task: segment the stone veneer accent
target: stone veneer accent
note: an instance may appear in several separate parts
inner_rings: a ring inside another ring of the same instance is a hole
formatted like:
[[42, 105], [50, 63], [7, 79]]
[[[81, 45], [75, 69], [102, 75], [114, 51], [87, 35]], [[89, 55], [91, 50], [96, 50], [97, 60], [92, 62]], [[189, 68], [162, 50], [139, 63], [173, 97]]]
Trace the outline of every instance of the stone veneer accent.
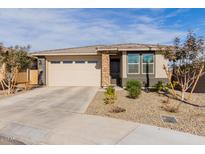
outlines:
[[101, 80], [102, 78], [101, 85], [103, 87], [105, 87], [110, 85], [110, 60], [109, 53], [107, 52], [103, 52], [102, 55], [102, 65], [101, 72], [102, 70], [101, 75], [102, 75]]

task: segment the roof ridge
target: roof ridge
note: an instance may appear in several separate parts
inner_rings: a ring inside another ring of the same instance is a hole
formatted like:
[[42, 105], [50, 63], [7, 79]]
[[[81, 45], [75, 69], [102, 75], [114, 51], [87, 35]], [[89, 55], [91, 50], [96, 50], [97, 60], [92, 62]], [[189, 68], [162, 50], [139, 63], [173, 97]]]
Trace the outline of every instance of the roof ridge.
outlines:
[[30, 53], [41, 52], [46, 52], [59, 50], [58, 51], [73, 49], [87, 48], [92, 47], [97, 47], [95, 48], [102, 47], [114, 46], [127, 45], [125, 46], [130, 45], [136, 45], [151, 46], [158, 46], [156, 45], [163, 46], [171, 46], [169, 45], [154, 44], [135, 43], [117, 43], [119, 44], [115, 43], [117, 44], [106, 44], [108, 45], [103, 44], [99, 45], [101, 44], [97, 45], [92, 45], [84, 46], [76, 47], [64, 48], [60, 48], [52, 49], [44, 50], [34, 51]]
[[89, 51], [89, 52], [93, 53], [97, 52], [98, 49], [107, 48], [105, 49], [110, 48], [141, 48], [139, 47], [146, 48], [153, 48], [162, 47], [171, 46], [169, 45], [154, 44], [150, 44], [134, 43], [124, 43], [119, 44], [115, 44], [101, 45], [91, 45], [78, 47], [64, 48], [59, 49], [45, 50], [31, 52], [29, 53], [33, 54], [52, 53], [50, 54], [55, 53], [68, 53], [66, 52], [71, 53], [85, 53]]
[[89, 45], [87, 46], [74, 47], [62, 48], [50, 49], [46, 50], [42, 50], [31, 52], [33, 53], [37, 52], [41, 52], [54, 51], [59, 50], [57, 51], [61, 50], [74, 49], [84, 48], [93, 47], [104, 46], [106, 45]]

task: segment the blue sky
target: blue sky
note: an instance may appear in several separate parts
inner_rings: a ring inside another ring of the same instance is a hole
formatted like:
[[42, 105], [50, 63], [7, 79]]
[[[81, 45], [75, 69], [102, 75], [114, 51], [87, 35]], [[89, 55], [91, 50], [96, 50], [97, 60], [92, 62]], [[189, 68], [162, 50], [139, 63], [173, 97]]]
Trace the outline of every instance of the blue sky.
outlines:
[[31, 45], [31, 50], [41, 50], [72, 47], [81, 46], [101, 44], [126, 43], [138, 43], [171, 44], [176, 35], [182, 37], [186, 35], [187, 31], [192, 30], [197, 34], [205, 38], [205, 9], [0, 9], [0, 42], [4, 43], [6, 46], [17, 45]]

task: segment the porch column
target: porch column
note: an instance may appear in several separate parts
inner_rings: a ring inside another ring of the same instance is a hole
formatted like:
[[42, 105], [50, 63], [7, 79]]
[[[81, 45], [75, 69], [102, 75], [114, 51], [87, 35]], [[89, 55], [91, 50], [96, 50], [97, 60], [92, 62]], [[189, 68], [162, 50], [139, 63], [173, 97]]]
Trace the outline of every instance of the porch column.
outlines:
[[121, 65], [122, 69], [122, 79], [125, 78], [127, 78], [127, 53], [128, 52], [124, 51], [122, 53], [122, 67]]
[[101, 86], [104, 87], [109, 86], [110, 84], [110, 58], [108, 52], [103, 52], [102, 55], [102, 61], [101, 76]]
[[125, 51], [123, 51], [121, 57], [121, 86], [124, 87], [126, 86], [127, 78], [127, 52]]

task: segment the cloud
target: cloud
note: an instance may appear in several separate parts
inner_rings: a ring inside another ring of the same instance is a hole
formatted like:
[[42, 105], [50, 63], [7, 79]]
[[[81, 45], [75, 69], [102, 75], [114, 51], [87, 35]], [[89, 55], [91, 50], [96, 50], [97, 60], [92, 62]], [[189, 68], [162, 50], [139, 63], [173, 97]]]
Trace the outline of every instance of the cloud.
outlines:
[[166, 15], [165, 18], [169, 18], [174, 17], [180, 14], [186, 13], [187, 12], [191, 10], [187, 8], [186, 9], [184, 8], [182, 9], [177, 9], [177, 10]]
[[177, 29], [167, 29], [156, 22], [157, 18], [147, 14], [141, 14], [140, 10], [108, 9], [0, 9], [0, 41], [8, 45], [16, 45], [14, 44], [25, 45], [29, 44], [32, 46], [32, 50], [39, 50], [70, 47], [79, 46], [99, 44], [124, 43], [169, 43], [176, 36], [185, 34], [184, 32]]

